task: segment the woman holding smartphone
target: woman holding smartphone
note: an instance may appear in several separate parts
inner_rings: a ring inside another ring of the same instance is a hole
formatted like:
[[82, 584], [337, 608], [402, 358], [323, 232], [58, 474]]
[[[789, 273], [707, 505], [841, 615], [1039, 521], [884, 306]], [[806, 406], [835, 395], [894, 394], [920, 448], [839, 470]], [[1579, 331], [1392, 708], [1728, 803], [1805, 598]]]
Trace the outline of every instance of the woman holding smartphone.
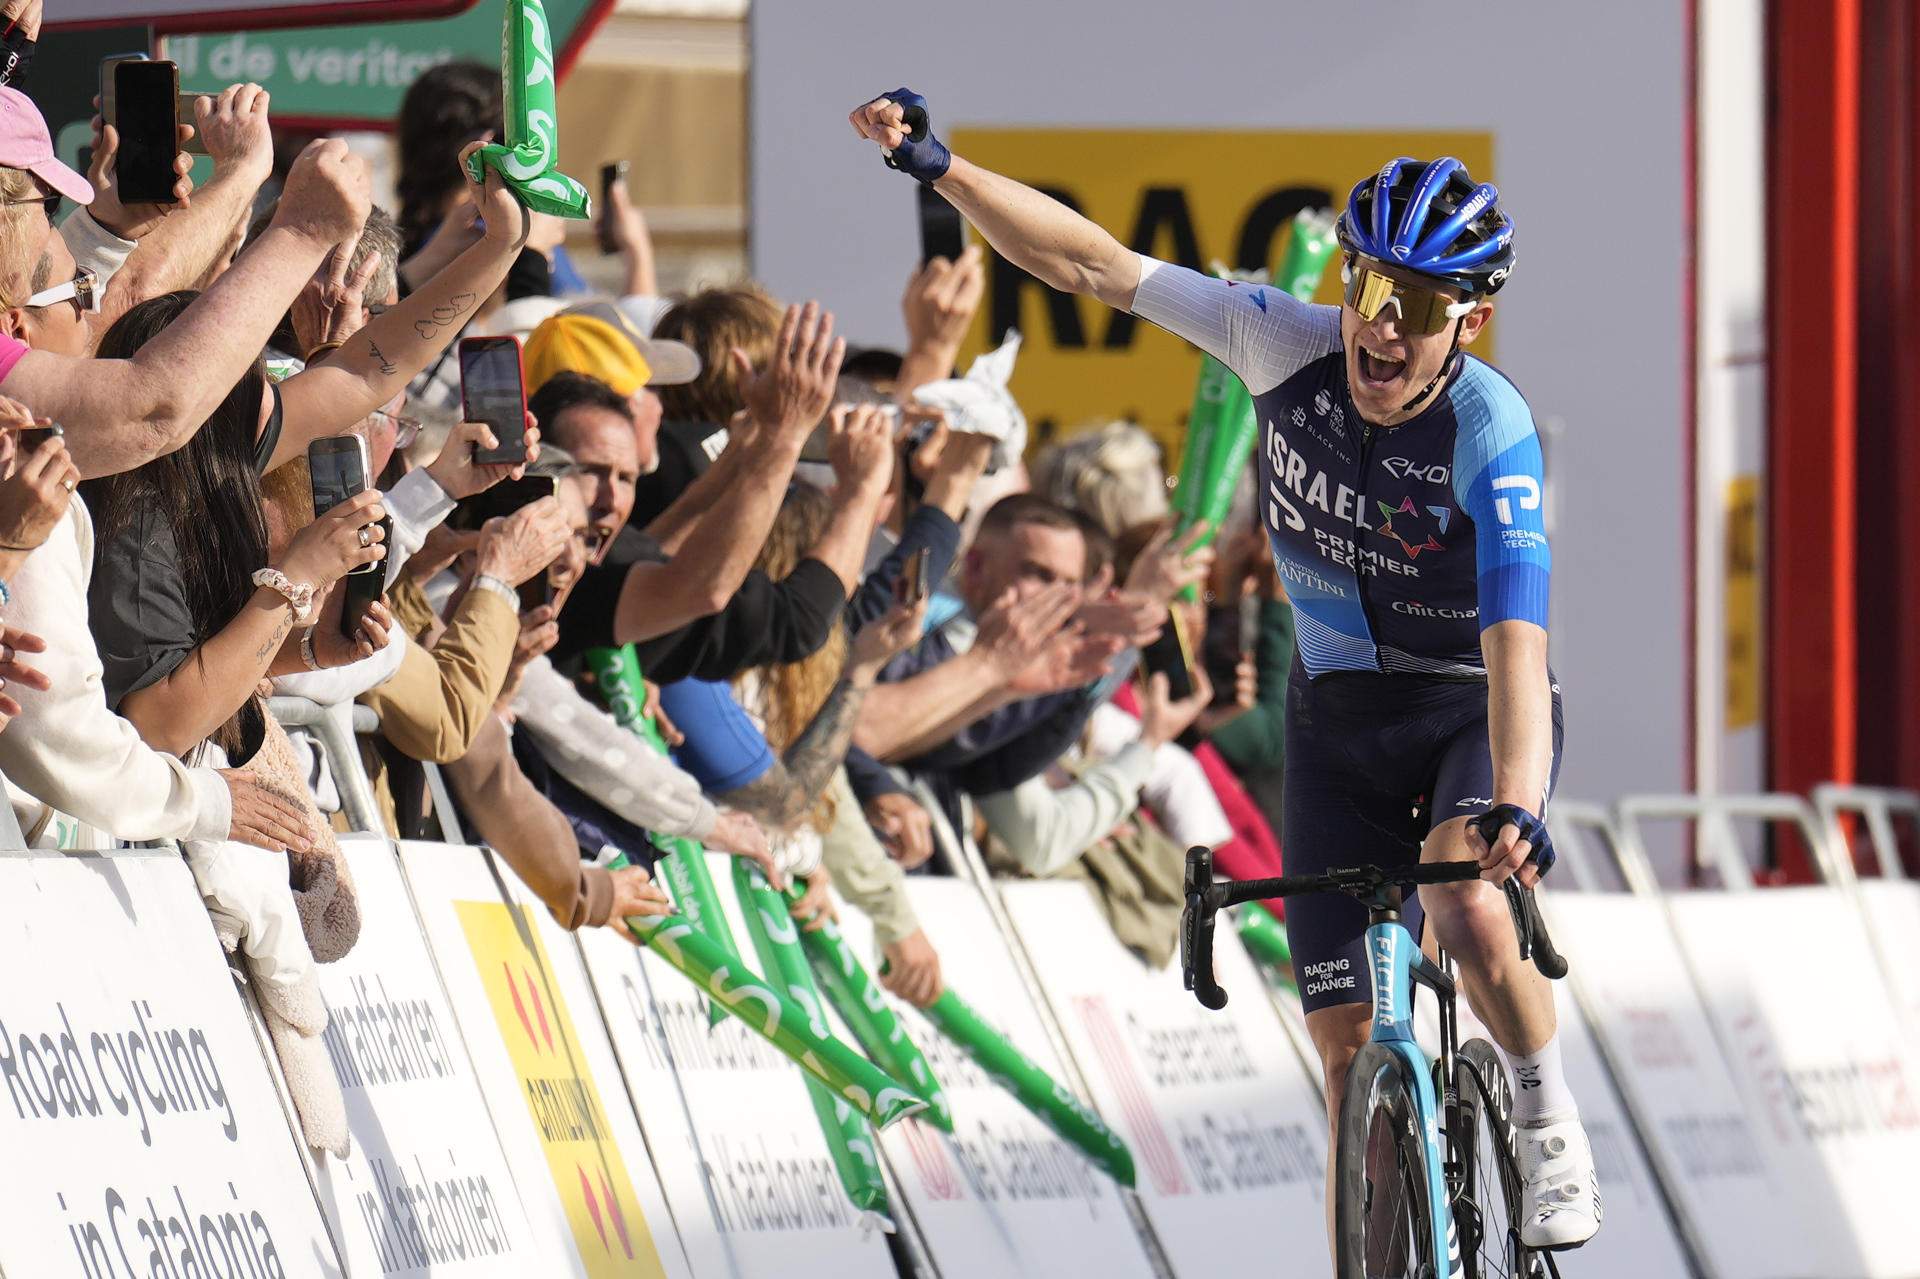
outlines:
[[[88, 482], [83, 490], [96, 521], [95, 566], [88, 603], [104, 669], [107, 699], [154, 747], [182, 756], [211, 739], [237, 764], [252, 756], [264, 732], [264, 715], [255, 693], [266, 676], [354, 661], [384, 647], [390, 618], [374, 604], [351, 640], [335, 626], [315, 626], [329, 588], [350, 569], [383, 559], [380, 493], [370, 489], [338, 505], [294, 536], [283, 554], [270, 562], [259, 480], [262, 445], [275, 435], [264, 367], [258, 360], [186, 445], [133, 471]], [[103, 337], [99, 354], [107, 358], [128, 358], [190, 304], [195, 295], [176, 292], [131, 308]], [[285, 643], [296, 628], [307, 629], [301, 646]]]

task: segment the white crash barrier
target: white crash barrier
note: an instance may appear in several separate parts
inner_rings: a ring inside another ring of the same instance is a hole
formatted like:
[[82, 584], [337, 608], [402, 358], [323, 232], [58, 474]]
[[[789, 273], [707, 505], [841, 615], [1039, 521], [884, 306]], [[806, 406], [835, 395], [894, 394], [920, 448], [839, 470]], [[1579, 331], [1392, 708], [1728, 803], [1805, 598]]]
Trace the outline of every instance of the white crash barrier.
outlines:
[[1284, 1253], [1290, 1274], [1324, 1273], [1326, 1121], [1314, 1081], [1305, 1073], [1256, 970], [1230, 926], [1217, 930], [1215, 956], [1219, 977], [1232, 997], [1226, 1009], [1211, 1013], [1183, 988], [1177, 962], [1162, 970], [1151, 969], [1117, 941], [1084, 885], [1071, 883], [1005, 883], [998, 889], [1100, 1112], [1133, 1149], [1142, 1203], [1177, 1274], [1258, 1274]]
[[[1107, 1175], [1045, 1127], [910, 1006], [888, 997], [948, 1095], [956, 1129], [951, 1135], [911, 1117], [883, 1133], [882, 1147], [916, 1222], [944, 1276], [1028, 1276], [1039, 1279], [1078, 1273], [1146, 1279], [1153, 1273], [1120, 1193]], [[1047, 1010], [1037, 1007], [1004, 945], [985, 901], [971, 883], [915, 876], [907, 887], [922, 926], [940, 956], [943, 980], [1022, 1052], [1069, 1090], [1073, 1087], [1043, 1022]], [[859, 958], [871, 960], [871, 929], [864, 918], [842, 905], [842, 929]], [[1141, 1148], [1130, 1142], [1138, 1169]]]
[[345, 1101], [353, 1148], [345, 1161], [316, 1155], [316, 1186], [354, 1276], [429, 1271], [434, 1274], [512, 1279], [563, 1265], [536, 1240], [480, 1090], [465, 1043], [429, 953], [390, 842], [382, 838], [341, 837], [340, 847], [354, 881], [362, 920], [358, 940], [343, 960], [318, 967], [329, 1014], [325, 1045]]
[[338, 1254], [315, 1200], [270, 1071], [190, 873], [175, 849], [107, 854], [7, 853], [0, 862], [0, 1061], [0, 1272], [10, 1276], [285, 1275], [341, 1275]]
[[545, 907], [510, 897], [513, 882], [486, 852], [470, 847], [402, 842], [399, 858], [490, 1111], [542, 1250], [580, 1279], [684, 1277], [689, 1272], [574, 947], [547, 942]]
[[[1903, 876], [1895, 821], [1901, 818], [1920, 827], [1920, 796], [1913, 792], [1876, 788], [1827, 785], [1815, 788], [1813, 801], [1822, 821], [1831, 855], [1826, 863], [1828, 881], [1854, 894], [1867, 922], [1891, 995], [1920, 1051], [1920, 883]], [[1848, 815], [1857, 816], [1864, 826], [1865, 841], [1879, 877], [1858, 878], [1843, 823]]]
[[[731, 1015], [712, 1025], [698, 987], [664, 961], [602, 928], [584, 931], [579, 938], [624, 1073], [695, 1274], [702, 1279], [890, 1279], [895, 1272], [879, 1231], [863, 1228], [859, 1213], [844, 1195], [798, 1067]], [[726, 859], [714, 856], [709, 863], [740, 947], [752, 950], [736, 911]]]
[[[1796, 1161], [1805, 1153], [1756, 1123], [1717, 1041], [1705, 1006], [1688, 975], [1686, 959], [1672, 931], [1664, 903], [1652, 895], [1562, 893], [1542, 897], [1556, 943], [1571, 961], [1570, 984], [1652, 1159], [1674, 1199], [1674, 1207], [1708, 1274], [1717, 1279], [1792, 1279], [1831, 1272], [1824, 1267], [1839, 1254], [1830, 1217], [1816, 1217], [1803, 1187], [1807, 1173]], [[1618, 1213], [1613, 1187], [1602, 1181], [1608, 1219], [1602, 1238], [1613, 1235]], [[1577, 1085], [1584, 1111], [1590, 1091]]]

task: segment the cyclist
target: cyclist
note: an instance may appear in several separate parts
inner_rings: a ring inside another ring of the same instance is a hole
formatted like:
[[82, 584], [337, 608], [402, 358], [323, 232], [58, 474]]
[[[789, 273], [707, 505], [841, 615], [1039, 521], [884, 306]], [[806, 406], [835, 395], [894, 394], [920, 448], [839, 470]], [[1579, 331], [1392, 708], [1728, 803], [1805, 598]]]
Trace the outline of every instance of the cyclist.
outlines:
[[[888, 165], [936, 188], [1008, 260], [1056, 289], [1095, 297], [1188, 339], [1231, 367], [1253, 395], [1262, 426], [1259, 494], [1270, 543], [1295, 611], [1298, 652], [1288, 689], [1285, 809], [1289, 873], [1313, 873], [1340, 864], [1478, 859], [1482, 880], [1423, 889], [1404, 917], [1417, 934], [1423, 906], [1440, 942], [1455, 958], [1469, 1002], [1504, 1052], [1516, 1081], [1514, 1113], [1523, 1180], [1522, 1242], [1537, 1248], [1578, 1247], [1599, 1228], [1601, 1209], [1590, 1148], [1562, 1070], [1553, 999], [1545, 980], [1519, 957], [1500, 883], [1513, 874], [1530, 886], [1553, 862], [1553, 847], [1541, 818], [1560, 758], [1561, 703], [1545, 657], [1550, 556], [1541, 512], [1541, 452], [1527, 403], [1501, 374], [1468, 354], [1513, 266], [1512, 226], [1492, 185], [1475, 184], [1459, 161], [1395, 159], [1354, 187], [1338, 226], [1346, 288], [1343, 307], [1306, 305], [1277, 289], [1222, 281], [1130, 251], [1101, 228], [1042, 193], [951, 154], [921, 117], [926, 100], [902, 88], [853, 110], [852, 127], [884, 149]], [[1370, 1033], [1364, 907], [1343, 895], [1296, 898], [1287, 916], [1310, 1031], [1321, 1058], [1330, 1114], [1337, 1117], [1348, 1065]], [[1490, 846], [1469, 822], [1488, 814], [1498, 834]]]

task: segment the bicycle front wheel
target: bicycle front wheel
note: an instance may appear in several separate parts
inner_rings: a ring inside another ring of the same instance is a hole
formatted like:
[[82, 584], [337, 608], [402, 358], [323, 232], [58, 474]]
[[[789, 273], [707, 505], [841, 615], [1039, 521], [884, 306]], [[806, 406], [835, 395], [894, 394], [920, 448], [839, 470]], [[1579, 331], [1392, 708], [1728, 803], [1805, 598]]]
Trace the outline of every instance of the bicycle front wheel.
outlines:
[[1467, 1279], [1546, 1279], [1551, 1259], [1526, 1249], [1519, 1239], [1521, 1187], [1516, 1160], [1512, 1113], [1513, 1091], [1507, 1069], [1494, 1047], [1482, 1038], [1463, 1043], [1454, 1060], [1461, 1132], [1451, 1134], [1453, 1154], [1460, 1168], [1460, 1184], [1455, 1188], [1454, 1215], [1465, 1259]]
[[1437, 1279], [1445, 1274], [1433, 1256], [1433, 1235], [1427, 1157], [1413, 1079], [1406, 1061], [1381, 1044], [1369, 1043], [1361, 1047], [1349, 1071], [1340, 1111], [1335, 1164], [1336, 1272], [1338, 1279]]

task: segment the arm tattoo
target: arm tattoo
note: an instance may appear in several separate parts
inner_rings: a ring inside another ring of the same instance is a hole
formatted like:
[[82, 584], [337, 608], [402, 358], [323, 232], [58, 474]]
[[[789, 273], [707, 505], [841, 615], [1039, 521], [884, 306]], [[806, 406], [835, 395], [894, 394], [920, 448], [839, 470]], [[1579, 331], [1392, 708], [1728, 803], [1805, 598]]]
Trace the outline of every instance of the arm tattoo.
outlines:
[[865, 692], [844, 680], [838, 682], [813, 720], [768, 772], [741, 787], [716, 794], [715, 798], [727, 806], [742, 811], [773, 829], [790, 828], [808, 813], [823, 792], [836, 769], [844, 762]]
[[415, 319], [414, 325], [417, 335], [424, 340], [432, 338], [448, 325], [457, 320], [471, 308], [475, 301], [475, 294], [467, 291], [453, 295], [447, 302], [434, 307], [430, 317]]
[[397, 365], [388, 359], [376, 343], [369, 341], [369, 355], [376, 361], [383, 376], [394, 376], [398, 371]]
[[283, 615], [273, 631], [256, 651], [255, 662], [267, 662], [278, 652], [292, 625], [291, 614]]

